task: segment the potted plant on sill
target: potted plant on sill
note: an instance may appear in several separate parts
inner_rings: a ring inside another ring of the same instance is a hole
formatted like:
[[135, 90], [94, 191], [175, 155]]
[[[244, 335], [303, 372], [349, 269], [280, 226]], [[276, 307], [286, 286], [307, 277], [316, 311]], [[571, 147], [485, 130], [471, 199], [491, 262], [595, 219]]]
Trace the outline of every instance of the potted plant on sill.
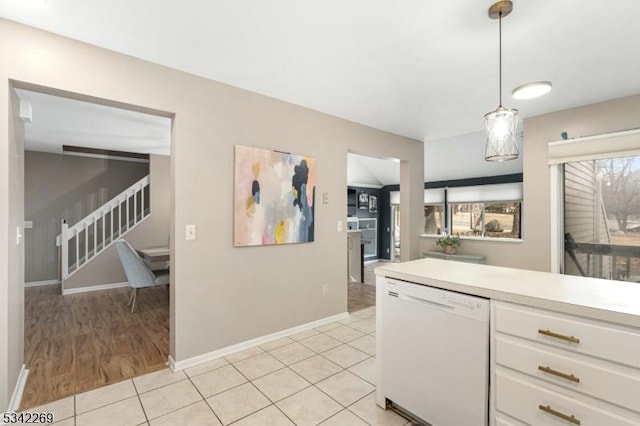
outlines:
[[456, 254], [457, 248], [460, 244], [460, 239], [458, 235], [452, 236], [454, 235], [446, 235], [446, 234], [436, 240], [436, 245], [443, 248], [445, 254]]

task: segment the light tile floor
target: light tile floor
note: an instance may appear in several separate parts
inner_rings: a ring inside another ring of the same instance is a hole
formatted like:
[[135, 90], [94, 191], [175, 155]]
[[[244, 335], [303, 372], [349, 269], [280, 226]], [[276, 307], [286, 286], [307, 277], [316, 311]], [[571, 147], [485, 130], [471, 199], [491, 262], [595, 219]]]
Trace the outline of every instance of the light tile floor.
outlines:
[[175, 373], [168, 369], [159, 371], [80, 394], [29, 410], [31, 412], [53, 411], [58, 426], [106, 425], [131, 426], [145, 425], [242, 426], [316, 425], [331, 426], [367, 425], [404, 426], [412, 423], [392, 411], [381, 410], [375, 403], [375, 306], [351, 314], [347, 319], [276, 340]]

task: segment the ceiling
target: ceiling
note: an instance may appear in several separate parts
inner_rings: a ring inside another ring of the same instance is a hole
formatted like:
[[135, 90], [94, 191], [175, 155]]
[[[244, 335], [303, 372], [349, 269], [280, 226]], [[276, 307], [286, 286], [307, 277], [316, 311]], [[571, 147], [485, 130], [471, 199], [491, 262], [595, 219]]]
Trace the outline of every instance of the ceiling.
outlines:
[[25, 149], [29, 150], [56, 153], [62, 153], [62, 145], [130, 152], [166, 155], [170, 155], [171, 119], [153, 115], [33, 92], [18, 89], [17, 92], [21, 102], [30, 102], [32, 110], [32, 123], [25, 123]]
[[356, 186], [380, 188], [387, 185], [400, 183], [400, 162], [396, 160], [383, 159], [355, 154], [349, 153], [347, 157], [348, 162], [347, 171], [347, 182], [349, 186]]
[[[308, 2], [296, 0], [195, 0], [184, 2], [165, 0], [1, 0], [0, 16], [114, 50], [419, 140], [433, 140], [482, 130], [482, 116], [498, 105], [498, 24], [486, 16], [492, 1], [464, 0], [449, 1], [433, 0], [376, 1], [364, 0]], [[616, 0], [614, 8], [606, 2], [591, 0], [514, 0], [514, 12], [503, 21], [504, 105], [518, 109], [526, 117], [585, 104], [640, 93], [640, 56], [637, 51], [640, 34], [640, 0]], [[553, 92], [541, 98], [524, 102], [511, 99], [511, 88], [532, 80], [552, 80]]]

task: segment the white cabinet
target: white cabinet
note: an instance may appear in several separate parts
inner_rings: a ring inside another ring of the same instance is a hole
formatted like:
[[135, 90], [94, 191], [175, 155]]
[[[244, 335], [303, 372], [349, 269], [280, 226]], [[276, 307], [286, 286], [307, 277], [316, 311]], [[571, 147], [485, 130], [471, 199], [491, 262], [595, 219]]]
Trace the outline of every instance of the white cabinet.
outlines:
[[377, 218], [358, 218], [358, 229], [362, 231], [361, 236], [361, 240], [364, 244], [364, 255], [365, 259], [370, 258], [375, 258], [378, 256], [377, 249], [378, 244], [377, 239], [378, 232], [377, 229]]
[[492, 301], [492, 389], [493, 425], [510, 424], [501, 418], [513, 418], [527, 424], [544, 425], [640, 425], [640, 329], [504, 302]]
[[[612, 281], [434, 259], [421, 259], [397, 264], [392, 263], [376, 268], [378, 279], [398, 279], [419, 286], [434, 286], [445, 290], [491, 299], [490, 340], [489, 422], [491, 426], [617, 426], [640, 426], [640, 284]], [[381, 367], [385, 356], [384, 345], [379, 331], [377, 335], [378, 403], [383, 408], [385, 403]], [[386, 313], [383, 305], [378, 303], [377, 330], [383, 330]], [[376, 297], [382, 297], [382, 288], [378, 285]]]

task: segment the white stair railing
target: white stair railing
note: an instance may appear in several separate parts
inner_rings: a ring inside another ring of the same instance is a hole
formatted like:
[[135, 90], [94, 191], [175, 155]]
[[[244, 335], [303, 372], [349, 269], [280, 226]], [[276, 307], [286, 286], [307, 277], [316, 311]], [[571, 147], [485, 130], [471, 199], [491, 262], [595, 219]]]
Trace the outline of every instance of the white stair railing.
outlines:
[[145, 190], [149, 185], [149, 176], [146, 176], [70, 227], [64, 219], [62, 222], [62, 233], [56, 237], [56, 244], [60, 247], [61, 265], [61, 277], [63, 281], [72, 275], [93, 258], [103, 251], [143, 220], [150, 214], [148, 191], [145, 198]]

